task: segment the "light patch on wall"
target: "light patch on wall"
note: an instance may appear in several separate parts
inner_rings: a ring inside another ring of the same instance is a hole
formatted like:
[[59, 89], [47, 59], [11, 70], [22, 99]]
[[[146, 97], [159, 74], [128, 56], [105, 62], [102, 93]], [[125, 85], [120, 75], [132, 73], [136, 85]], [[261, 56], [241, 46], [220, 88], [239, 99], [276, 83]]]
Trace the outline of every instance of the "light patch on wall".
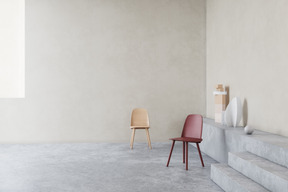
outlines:
[[0, 0], [0, 98], [23, 98], [25, 95], [25, 0]]

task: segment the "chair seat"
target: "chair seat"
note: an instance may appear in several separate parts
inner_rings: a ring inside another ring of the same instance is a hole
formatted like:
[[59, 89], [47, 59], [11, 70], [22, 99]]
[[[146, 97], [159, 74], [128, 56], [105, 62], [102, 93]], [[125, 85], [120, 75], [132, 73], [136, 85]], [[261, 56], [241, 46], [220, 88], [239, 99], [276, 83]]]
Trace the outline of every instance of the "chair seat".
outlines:
[[149, 126], [130, 126], [131, 129], [142, 129], [151, 128]]
[[170, 138], [170, 140], [181, 141], [186, 142], [201, 143], [202, 141], [203, 140], [198, 138], [184, 137], [179, 137], [175, 138]]

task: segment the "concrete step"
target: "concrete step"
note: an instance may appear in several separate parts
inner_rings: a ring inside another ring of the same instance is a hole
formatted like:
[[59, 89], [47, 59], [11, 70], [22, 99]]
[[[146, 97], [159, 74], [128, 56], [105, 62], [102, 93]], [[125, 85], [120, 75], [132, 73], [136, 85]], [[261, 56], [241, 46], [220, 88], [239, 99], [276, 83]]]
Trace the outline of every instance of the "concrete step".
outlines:
[[288, 168], [288, 137], [285, 137], [266, 132], [255, 130], [252, 135], [246, 135], [243, 130], [243, 127], [234, 128], [215, 123], [214, 120], [210, 119], [204, 118], [203, 125], [203, 131], [202, 136], [203, 140], [200, 145], [202, 151], [213, 158], [219, 162], [224, 163], [228, 163], [228, 152], [237, 152], [248, 151], [259, 156], [269, 160], [273, 162], [284, 166]]
[[255, 134], [242, 136], [244, 145], [245, 145], [245, 151], [247, 151], [269, 160], [280, 165], [284, 166], [288, 169], [288, 138], [286, 137], [281, 136], [273, 134], [267, 134], [264, 132], [259, 132], [258, 130], [258, 135], [256, 131]]
[[211, 179], [226, 192], [267, 192], [269, 191], [257, 183], [246, 177], [233, 169], [226, 164], [212, 164], [211, 167]]
[[288, 191], [288, 168], [281, 166], [263, 158], [248, 152], [243, 152], [233, 153], [229, 152], [228, 162], [229, 166], [245, 175], [266, 188], [274, 192], [281, 192]]

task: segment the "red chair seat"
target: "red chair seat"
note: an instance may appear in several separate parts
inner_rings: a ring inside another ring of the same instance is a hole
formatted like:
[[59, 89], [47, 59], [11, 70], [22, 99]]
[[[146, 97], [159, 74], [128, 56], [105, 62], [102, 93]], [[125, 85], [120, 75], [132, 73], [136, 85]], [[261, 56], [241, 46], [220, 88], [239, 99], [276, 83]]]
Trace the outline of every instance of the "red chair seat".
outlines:
[[179, 137], [177, 138], [170, 138], [170, 140], [181, 141], [186, 142], [201, 143], [202, 139], [198, 138], [186, 137]]

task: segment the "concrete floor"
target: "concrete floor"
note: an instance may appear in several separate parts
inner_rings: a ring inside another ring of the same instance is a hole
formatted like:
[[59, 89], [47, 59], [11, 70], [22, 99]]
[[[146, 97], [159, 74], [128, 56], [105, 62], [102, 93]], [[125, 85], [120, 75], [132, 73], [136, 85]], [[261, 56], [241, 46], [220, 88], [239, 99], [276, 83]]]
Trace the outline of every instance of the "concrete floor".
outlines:
[[134, 150], [129, 150], [129, 144], [99, 144], [91, 143], [89, 144], [46, 144], [24, 145], [0, 145], [0, 192], [7, 192], [99, 192], [135, 192], [139, 191], [152, 192], [170, 191], [193, 192], [191, 191], [203, 192], [222, 191], [217, 185], [210, 180], [210, 165], [216, 161], [203, 154], [203, 157], [206, 167], [202, 168], [201, 163], [196, 150], [193, 146], [189, 146], [189, 171], [185, 171], [185, 166], [182, 162], [182, 143], [176, 144], [174, 149], [169, 168], [165, 167], [168, 157], [171, 143], [152, 143], [153, 150], [149, 150], [145, 143], [135, 144]]

